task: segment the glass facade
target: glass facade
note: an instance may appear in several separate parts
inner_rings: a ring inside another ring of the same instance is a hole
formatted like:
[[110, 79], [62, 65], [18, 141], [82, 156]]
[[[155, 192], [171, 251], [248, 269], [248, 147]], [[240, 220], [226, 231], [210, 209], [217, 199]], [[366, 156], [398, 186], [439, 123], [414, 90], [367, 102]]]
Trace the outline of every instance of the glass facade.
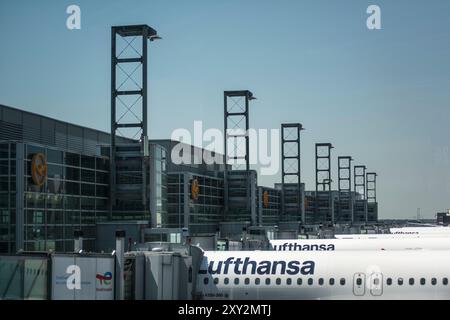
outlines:
[[[15, 252], [15, 223], [14, 225], [16, 197], [23, 197], [23, 228], [24, 249], [28, 251], [45, 251], [52, 250], [61, 252], [73, 250], [73, 230], [78, 229], [82, 230], [84, 240], [83, 245], [86, 250], [94, 250], [95, 242], [96, 222], [108, 220], [109, 178], [109, 160], [103, 157], [89, 156], [68, 152], [33, 144], [3, 143], [0, 148], [4, 150], [9, 149], [9, 174], [0, 176], [1, 181], [9, 181], [9, 190], [7, 184], [1, 186], [1, 212], [10, 211], [9, 217], [1, 220], [1, 229], [8, 227], [8, 233], [1, 231], [0, 252]], [[47, 178], [42, 185], [36, 183], [32, 175], [32, 159], [35, 154], [43, 154], [47, 165]], [[23, 190], [16, 191], [15, 164], [23, 165]], [[15, 148], [23, 148], [24, 160], [15, 157]], [[5, 150], [1, 156], [8, 155]], [[4, 201], [9, 198], [9, 202]]]
[[15, 243], [15, 230], [16, 226], [15, 222], [16, 214], [16, 145], [12, 143], [0, 143], [0, 253], [11, 252], [16, 252]]
[[264, 187], [258, 187], [258, 221], [259, 225], [264, 226], [274, 226], [279, 224], [280, 218], [281, 203], [280, 190]]
[[152, 227], [161, 227], [163, 218], [167, 213], [167, 176], [166, 172], [167, 168], [166, 149], [159, 145], [151, 144], [150, 147], [150, 157], [151, 161], [150, 174], [151, 179], [150, 182], [150, 195], [151, 199], [150, 204], [150, 208], [152, 220]]
[[[201, 233], [215, 233], [223, 216], [223, 179], [219, 178], [193, 174], [184, 172], [186, 173], [168, 173], [168, 211], [167, 216], [163, 217], [162, 226], [169, 228], [177, 228], [188, 227], [190, 234]], [[193, 182], [198, 186], [198, 193], [193, 196]]]

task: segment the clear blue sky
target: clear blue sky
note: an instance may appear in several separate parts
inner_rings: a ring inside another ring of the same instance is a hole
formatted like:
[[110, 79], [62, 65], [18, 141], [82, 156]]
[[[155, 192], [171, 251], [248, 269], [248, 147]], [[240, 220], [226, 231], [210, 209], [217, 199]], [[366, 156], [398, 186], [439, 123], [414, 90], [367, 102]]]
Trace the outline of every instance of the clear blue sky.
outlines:
[[[0, 5], [0, 103], [98, 129], [109, 131], [110, 85], [110, 25], [148, 24], [157, 29], [164, 39], [151, 44], [149, 74], [149, 138], [168, 138], [175, 128], [193, 128], [193, 120], [203, 120], [205, 127], [223, 128], [223, 90], [250, 88], [259, 99], [252, 104], [250, 123], [255, 128], [278, 128], [281, 122], [301, 122], [307, 129], [303, 134], [303, 177], [308, 189], [314, 189], [314, 142], [330, 142], [334, 144], [333, 156], [350, 155], [359, 163], [378, 173], [378, 195], [380, 218], [413, 217], [420, 206], [422, 216], [432, 217], [434, 213], [450, 207], [450, 146], [448, 125], [450, 115], [450, 1], [362, 0], [338, 1], [213, 0], [82, 1], [33, 1], [1, 0]], [[370, 32], [366, 27], [366, 8], [370, 3], [381, 6], [382, 30]], [[80, 5], [82, 14], [81, 30], [69, 31], [66, 27], [66, 7], [71, 4]], [[277, 176], [259, 178], [260, 184], [269, 185], [281, 179]], [[337, 180], [337, 162], [333, 161], [333, 178]]]

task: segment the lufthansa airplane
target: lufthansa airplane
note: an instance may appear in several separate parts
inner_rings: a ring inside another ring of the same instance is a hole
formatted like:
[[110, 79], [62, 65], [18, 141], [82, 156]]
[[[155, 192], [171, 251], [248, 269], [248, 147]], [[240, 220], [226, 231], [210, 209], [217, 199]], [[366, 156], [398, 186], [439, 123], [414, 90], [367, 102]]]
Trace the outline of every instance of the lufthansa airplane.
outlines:
[[333, 236], [337, 239], [387, 239], [392, 238], [390, 239], [409, 238], [437, 238], [450, 237], [450, 233], [427, 233], [415, 231], [404, 231], [400, 233], [376, 234], [336, 234]]
[[415, 234], [420, 235], [435, 236], [433, 235], [446, 236], [450, 236], [450, 227], [438, 226], [431, 227], [427, 226], [429, 227], [410, 227], [394, 228], [390, 228], [390, 230], [391, 234], [398, 235], [409, 234], [413, 235]]
[[402, 238], [352, 239], [304, 239], [274, 240], [270, 240], [270, 246], [272, 250], [279, 251], [328, 251], [351, 250], [450, 250], [450, 237], [436, 238], [406, 238], [402, 237]]
[[450, 256], [449, 251], [432, 251], [420, 250], [418, 251], [354, 251], [314, 252], [236, 251], [208, 251], [204, 254], [197, 279], [196, 290], [200, 299], [450, 299]]

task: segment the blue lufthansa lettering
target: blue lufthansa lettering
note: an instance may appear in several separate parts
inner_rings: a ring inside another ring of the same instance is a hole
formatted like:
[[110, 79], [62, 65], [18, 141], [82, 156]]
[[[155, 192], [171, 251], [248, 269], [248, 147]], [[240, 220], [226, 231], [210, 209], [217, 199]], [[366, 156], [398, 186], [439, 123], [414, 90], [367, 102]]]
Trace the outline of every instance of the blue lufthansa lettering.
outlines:
[[253, 260], [249, 257], [241, 258], [230, 257], [223, 261], [214, 261], [212, 260], [199, 270], [199, 274], [227, 274], [231, 272], [238, 275], [244, 275], [248, 274], [255, 275], [255, 274], [262, 275], [274, 275], [278, 274], [282, 275], [285, 274], [294, 275], [298, 274], [307, 275], [313, 275], [315, 268], [315, 261], [306, 261], [302, 262], [294, 260], [290, 261], [279, 260], [271, 261], [267, 260], [257, 261]]

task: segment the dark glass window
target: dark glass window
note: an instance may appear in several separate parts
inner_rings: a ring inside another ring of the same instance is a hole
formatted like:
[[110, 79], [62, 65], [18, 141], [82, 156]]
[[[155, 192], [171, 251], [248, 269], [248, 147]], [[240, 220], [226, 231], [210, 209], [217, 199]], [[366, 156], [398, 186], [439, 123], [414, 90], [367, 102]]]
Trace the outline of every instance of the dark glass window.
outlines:
[[362, 282], [362, 280], [363, 279], [359, 278], [356, 280], [356, 284], [359, 286], [361, 286]]
[[334, 278], [330, 278], [329, 281], [329, 285], [332, 285], [330, 286], [334, 285], [335, 281], [335, 279]]
[[448, 278], [444, 277], [442, 280], [442, 284], [444, 285], [448, 285]]
[[68, 194], [75, 195], [79, 195], [80, 193], [80, 185], [79, 183], [71, 182], [67, 182], [65, 183], [66, 189], [66, 193]]
[[281, 278], [276, 278], [276, 284], [279, 285], [281, 284]]
[[9, 169], [8, 164], [9, 160], [1, 160], [0, 163], [0, 175], [8, 175], [9, 173]]
[[409, 285], [414, 285], [414, 278], [409, 278]]
[[96, 175], [96, 183], [105, 184], [109, 184], [109, 174], [104, 172], [98, 172], [97, 170]]
[[425, 278], [421, 278], [420, 280], [420, 284], [423, 285], [425, 285], [426, 281]]
[[432, 278], [431, 280], [431, 284], [434, 285], [438, 284], [437, 283], [437, 279], [436, 278]]
[[204, 279], [204, 284], [207, 285], [208, 285], [209, 281], [209, 280], [206, 276]]
[[3, 194], [0, 194], [0, 208], [8, 208], [9, 204], [9, 194], [7, 193]]
[[67, 180], [79, 181], [80, 179], [80, 170], [77, 168], [66, 167], [65, 170], [66, 171], [65, 178]]
[[49, 149], [47, 149], [47, 161], [51, 163], [62, 164], [63, 164], [63, 152], [61, 151]]
[[109, 171], [109, 160], [107, 159], [100, 158], [96, 158], [96, 169], [99, 170]]
[[401, 285], [399, 286], [403, 285], [403, 281], [404, 283], [403, 278], [398, 278], [398, 285]]
[[256, 278], [255, 281], [255, 285], [259, 285], [260, 283], [260, 278]]
[[81, 184], [81, 194], [85, 196], [95, 196], [95, 185], [91, 184], [83, 184], [85, 183]]
[[234, 284], [237, 285], [239, 284], [239, 278], [235, 278], [234, 280]]
[[76, 197], [70, 197], [66, 196], [65, 199], [65, 208], [69, 210], [75, 210], [80, 208], [80, 198]]
[[324, 283], [324, 279], [323, 278], [319, 278], [318, 283], [319, 285], [323, 285]]
[[0, 144], [0, 158], [9, 158], [9, 145], [7, 144]]
[[16, 160], [10, 160], [10, 174], [12, 175], [16, 175]]
[[387, 278], [386, 283], [388, 286], [392, 285], [392, 278]]
[[214, 278], [214, 284], [216, 284], [216, 286], [219, 282], [219, 278]]
[[95, 210], [95, 198], [82, 198], [81, 201], [81, 209], [84, 210]]
[[224, 278], [224, 283], [225, 285], [229, 284], [229, 278]]
[[249, 278], [245, 278], [244, 282], [246, 286], [247, 285], [250, 283], [250, 279]]
[[48, 167], [47, 176], [48, 174], [48, 178], [62, 179], [63, 177], [63, 167], [58, 165], [50, 164], [48, 164], [47, 169]]
[[80, 156], [79, 154], [69, 153], [71, 152], [66, 152], [65, 159], [66, 165], [74, 166], [79, 167], [80, 165]]
[[309, 286], [310, 285], [313, 285], [313, 278], [309, 278], [307, 282]]
[[107, 204], [107, 200], [105, 199], [96, 199], [96, 210], [106, 210], [108, 209]]
[[297, 285], [302, 285], [302, 279], [301, 278], [297, 278]]
[[109, 197], [109, 190], [107, 186], [97, 185], [96, 188], [96, 196], [99, 197]]
[[340, 281], [340, 285], [345, 285], [345, 282], [346, 284], [345, 278], [341, 278]]
[[81, 167], [95, 169], [95, 159], [94, 157], [86, 156], [82, 155], [81, 158]]
[[289, 285], [293, 284], [292, 283], [292, 279], [290, 278], [289, 278], [286, 280], [286, 284]]
[[82, 169], [81, 172], [81, 181], [86, 182], [90, 182], [94, 183], [95, 181], [95, 171]]
[[265, 281], [266, 285], [270, 285], [271, 281], [270, 278], [266, 278]]

